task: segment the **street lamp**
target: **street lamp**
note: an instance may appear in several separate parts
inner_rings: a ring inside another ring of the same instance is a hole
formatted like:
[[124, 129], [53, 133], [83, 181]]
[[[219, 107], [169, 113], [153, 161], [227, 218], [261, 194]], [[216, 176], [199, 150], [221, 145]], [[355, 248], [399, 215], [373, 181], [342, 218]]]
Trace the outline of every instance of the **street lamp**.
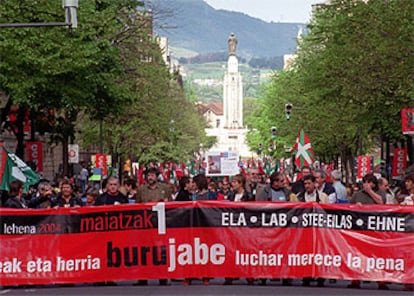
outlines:
[[203, 143], [200, 143], [199, 145], [200, 153], [200, 157], [199, 162], [198, 173], [201, 174], [203, 159], [203, 154], [204, 152], [203, 147]]
[[171, 118], [169, 125], [170, 126], [169, 129], [170, 133], [174, 133], [175, 129], [174, 127], [175, 123], [176, 122], [172, 119]]
[[69, 27], [70, 31], [73, 28], [77, 28], [77, 16], [78, 0], [62, 0], [62, 6], [65, 10], [65, 22], [61, 22], [35, 23], [0, 23], [0, 28], [5, 28], [26, 27], [46, 27], [65, 26]]
[[62, 3], [62, 5], [65, 10], [65, 23], [71, 28], [77, 28], [77, 9], [79, 5], [78, 2], [78, 0], [63, 0]]
[[262, 145], [262, 143], [259, 143], [258, 148], [258, 155], [261, 156], [263, 148]]

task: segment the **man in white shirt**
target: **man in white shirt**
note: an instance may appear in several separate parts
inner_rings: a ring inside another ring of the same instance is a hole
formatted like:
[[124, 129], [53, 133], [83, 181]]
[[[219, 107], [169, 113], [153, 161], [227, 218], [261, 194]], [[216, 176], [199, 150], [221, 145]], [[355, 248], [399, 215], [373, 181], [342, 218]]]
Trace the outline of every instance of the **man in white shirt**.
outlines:
[[308, 175], [303, 177], [303, 181], [305, 189], [305, 191], [299, 193], [297, 196], [298, 201], [305, 202], [329, 203], [329, 199], [327, 195], [316, 188], [316, 180], [314, 176], [312, 175]]
[[336, 194], [337, 202], [341, 203], [348, 203], [349, 201], [347, 197], [347, 191], [345, 186], [341, 183], [342, 176], [341, 172], [338, 170], [333, 170], [331, 173], [331, 177], [333, 181], [332, 187], [333, 186], [334, 187]]

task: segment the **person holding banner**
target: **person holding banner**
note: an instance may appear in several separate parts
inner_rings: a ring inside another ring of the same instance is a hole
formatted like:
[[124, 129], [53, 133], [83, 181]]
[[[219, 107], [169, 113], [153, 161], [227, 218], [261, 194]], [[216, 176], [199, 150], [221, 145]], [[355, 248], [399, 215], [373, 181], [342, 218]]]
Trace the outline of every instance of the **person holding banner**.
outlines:
[[395, 204], [396, 202], [394, 193], [390, 190], [389, 183], [387, 179], [383, 177], [379, 177], [378, 180], [378, 188], [381, 193], [382, 194], [386, 197], [384, 201], [383, 199], [384, 204]]
[[326, 172], [322, 169], [315, 169], [313, 172], [314, 177], [315, 175], [316, 184], [318, 191], [323, 192], [328, 195], [328, 199], [330, 204], [336, 203], [337, 201], [337, 195], [335, 189], [331, 183], [326, 182], [326, 176], [327, 178]]
[[304, 191], [299, 193], [297, 196], [298, 201], [303, 202], [310, 202], [325, 203], [329, 203], [329, 199], [327, 195], [323, 192], [317, 190], [315, 177], [312, 175], [307, 175], [302, 178], [304, 185]]
[[260, 188], [261, 187], [265, 185], [261, 183], [261, 177], [259, 171], [260, 170], [256, 167], [250, 167], [248, 170], [248, 175], [245, 188], [249, 192], [253, 195], [253, 198], [256, 198], [256, 195]]
[[136, 203], [150, 202], [167, 201], [172, 201], [172, 195], [170, 186], [167, 184], [159, 182], [158, 179], [159, 171], [154, 167], [149, 167], [146, 172], [146, 184], [139, 186], [136, 193], [136, 200], [135, 198]]
[[[208, 181], [207, 177], [203, 174], [199, 174], [195, 176], [194, 175], [193, 181], [196, 187], [196, 192], [192, 195], [192, 199], [193, 201], [202, 200], [215, 200], [217, 199], [217, 195], [213, 192], [209, 190], [208, 189]], [[188, 286], [191, 285], [192, 280], [195, 280], [192, 278], [185, 278], [183, 284], [184, 286]], [[210, 279], [205, 277], [203, 278], [202, 279], [203, 285], [209, 285], [210, 283]]]
[[284, 175], [279, 172], [273, 172], [270, 176], [270, 183], [261, 188], [258, 192], [256, 198], [257, 201], [262, 201], [283, 202], [296, 201], [296, 195], [290, 190], [283, 186], [285, 180]]
[[[285, 178], [283, 174], [279, 172], [275, 171], [269, 177], [270, 181], [267, 185], [260, 187], [257, 193], [256, 197], [256, 201], [281, 202], [296, 202], [297, 198], [295, 194], [290, 190], [284, 186]], [[287, 286], [291, 286], [291, 280], [286, 278], [282, 280], [282, 285]], [[266, 285], [266, 279], [261, 279], [261, 285]]]
[[385, 199], [386, 199], [385, 194], [381, 193], [378, 189], [378, 180], [376, 176], [372, 173], [367, 173], [363, 178], [362, 190], [354, 193], [351, 198], [350, 203], [369, 204], [383, 204]]
[[52, 203], [52, 207], [56, 208], [61, 207], [80, 207], [84, 205], [81, 199], [82, 198], [77, 197], [73, 192], [73, 188], [71, 182], [67, 179], [65, 179], [61, 181], [60, 186], [60, 192], [57, 197]]
[[4, 206], [8, 208], [27, 208], [27, 206], [25, 203], [23, 196], [23, 191], [24, 187], [22, 182], [18, 180], [13, 180], [15, 181], [10, 182], [8, 195], [9, 195], [8, 199], [6, 201]]
[[[385, 194], [380, 191], [378, 187], [378, 180], [376, 176], [372, 173], [367, 173], [363, 178], [362, 190], [354, 193], [349, 203], [355, 204], [356, 203], [361, 205], [366, 204], [383, 204], [385, 199]], [[350, 284], [346, 287], [350, 288], [354, 288], [359, 289], [361, 284], [361, 280], [352, 280]], [[378, 289], [383, 290], [388, 290], [389, 288], [385, 282], [377, 282], [378, 286]]]
[[207, 177], [203, 174], [197, 174], [193, 179], [194, 182], [196, 186], [196, 192], [192, 195], [192, 200], [217, 200], [217, 196], [216, 192], [210, 191], [208, 188], [208, 181]]
[[[237, 202], [241, 202], [254, 201], [254, 198], [251, 192], [249, 192], [245, 189], [246, 185], [246, 180], [245, 176], [241, 174], [238, 174], [232, 177], [232, 190], [228, 197], [229, 202], [230, 201]], [[233, 279], [234, 278], [225, 278], [224, 286], [225, 285], [232, 285]], [[252, 278], [247, 278], [248, 285], [253, 285], [254, 279]]]
[[49, 182], [45, 180], [43, 180], [38, 184], [37, 188], [37, 192], [31, 199], [28, 205], [29, 208], [51, 208], [55, 199], [55, 194], [53, 189]]
[[246, 183], [246, 179], [243, 174], [238, 174], [232, 177], [232, 190], [228, 197], [228, 200], [231, 201], [237, 202], [244, 201], [254, 201], [254, 198], [252, 193], [245, 190]]
[[349, 200], [347, 196], [347, 188], [341, 183], [342, 175], [341, 171], [336, 169], [331, 172], [331, 177], [333, 181], [332, 187], [333, 186], [334, 188], [336, 193], [337, 203], [349, 203]]
[[298, 194], [305, 191], [303, 178], [308, 175], [310, 175], [312, 174], [312, 170], [311, 169], [309, 166], [303, 166], [301, 169], [301, 179], [300, 177], [297, 181], [292, 184], [292, 192], [297, 195]]
[[95, 202], [95, 206], [107, 205], [111, 205], [128, 204], [129, 202], [128, 198], [123, 194], [119, 191], [120, 184], [118, 178], [114, 177], [110, 177], [107, 179], [106, 190], [100, 195], [99, 195]]
[[404, 180], [405, 187], [408, 192], [409, 195], [405, 196], [403, 201], [399, 204], [404, 205], [414, 205], [414, 175], [407, 175]]
[[218, 193], [223, 195], [225, 200], [228, 200], [228, 198], [231, 193], [231, 189], [228, 177], [224, 177], [222, 182], [221, 185], [220, 190], [219, 188]]
[[[137, 203], [152, 202], [157, 202], [172, 201], [171, 189], [168, 184], [158, 182], [158, 178], [159, 172], [153, 165], [147, 169], [146, 174], [146, 184], [139, 186], [137, 190], [135, 202]], [[133, 285], [140, 286], [148, 285], [148, 280], [139, 280]], [[159, 281], [160, 285], [164, 286], [168, 285], [168, 279], [160, 279]]]
[[180, 179], [179, 184], [179, 189], [176, 196], [175, 197], [175, 201], [189, 201], [193, 200], [191, 198], [193, 187], [193, 181], [191, 177], [187, 176], [184, 176]]
[[[310, 174], [311, 175], [306, 175], [302, 178], [304, 186], [304, 191], [299, 193], [297, 196], [298, 201], [303, 202], [310, 202], [325, 203], [325, 204], [329, 203], [329, 198], [327, 194], [317, 189], [317, 185], [316, 179], [314, 175]], [[310, 277], [305, 277], [302, 281], [302, 286], [310, 286], [312, 278]], [[317, 287], [324, 287], [325, 278], [317, 278]]]

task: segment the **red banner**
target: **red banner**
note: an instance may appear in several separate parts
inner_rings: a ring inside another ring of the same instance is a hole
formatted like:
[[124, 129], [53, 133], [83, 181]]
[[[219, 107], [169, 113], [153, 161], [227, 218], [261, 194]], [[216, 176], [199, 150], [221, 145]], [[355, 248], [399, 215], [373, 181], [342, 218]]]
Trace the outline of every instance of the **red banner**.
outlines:
[[414, 207], [375, 205], [364, 206], [335, 204], [331, 205], [312, 203], [239, 203], [208, 201], [195, 202], [149, 203], [145, 204], [39, 210], [21, 210], [0, 208], [0, 285], [12, 285], [112, 281], [144, 279], [220, 277], [288, 278], [316, 277], [409, 283], [414, 283], [412, 251], [414, 247]]
[[414, 133], [414, 108], [406, 108], [401, 110], [401, 115], [402, 129], [402, 133], [408, 135], [413, 135]]
[[407, 157], [408, 151], [407, 153], [407, 148], [395, 148], [394, 151], [393, 161], [392, 172], [392, 177], [395, 178], [401, 178], [405, 175], [405, 171], [407, 166]]
[[102, 170], [102, 175], [103, 177], [107, 176], [107, 158], [106, 154], [96, 154], [95, 163], [95, 167], [97, 168], [101, 168]]
[[[6, 169], [7, 163], [7, 152], [4, 147], [4, 144], [0, 142], [0, 180], [3, 180], [3, 177]], [[1, 181], [0, 183], [2, 183]]]
[[366, 174], [371, 172], [373, 168], [373, 158], [370, 156], [358, 156], [357, 159], [357, 174], [356, 176], [357, 180], [362, 180], [362, 179]]
[[42, 173], [43, 171], [43, 157], [42, 142], [28, 142], [26, 143], [27, 155], [27, 160], [32, 162], [36, 165], [36, 169], [35, 172], [38, 173]]

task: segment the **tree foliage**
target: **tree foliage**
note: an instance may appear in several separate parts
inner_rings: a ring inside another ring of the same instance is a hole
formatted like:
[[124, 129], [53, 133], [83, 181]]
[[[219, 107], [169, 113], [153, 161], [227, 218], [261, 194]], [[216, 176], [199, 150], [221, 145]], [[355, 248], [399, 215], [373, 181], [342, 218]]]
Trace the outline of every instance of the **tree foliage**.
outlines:
[[[263, 141], [268, 138], [270, 126], [275, 125], [281, 130], [279, 141], [293, 143], [298, 128], [302, 126], [309, 135], [316, 154], [322, 160], [332, 160], [341, 155], [345, 161], [360, 153], [368, 153], [371, 148], [378, 146], [378, 139], [386, 139], [397, 145], [403, 138], [401, 134], [400, 110], [405, 107], [414, 106], [413, 94], [414, 62], [413, 56], [414, 2], [409, 0], [370, 1], [334, 0], [328, 5], [320, 6], [314, 15], [309, 26], [309, 32], [299, 44], [296, 60], [291, 70], [285, 73], [276, 73], [261, 101], [261, 107], [255, 118], [251, 119], [260, 132], [259, 140]], [[294, 105], [291, 120], [284, 119], [284, 104], [289, 102]]]
[[[180, 83], [180, 75], [176, 72], [170, 73], [163, 60], [158, 41], [149, 34], [148, 18], [140, 12], [123, 18], [129, 30], [119, 34], [115, 45], [120, 51], [124, 68], [127, 69], [127, 82], [122, 85], [129, 95], [129, 99], [120, 106], [121, 112], [116, 114], [107, 114], [103, 116], [105, 152], [118, 156], [122, 159], [130, 158], [135, 161], [146, 163], [150, 161], [184, 161], [189, 159], [194, 151], [198, 151], [199, 143], [209, 144], [204, 132], [204, 120], [195, 111], [195, 105], [186, 98]], [[88, 125], [83, 124], [81, 130], [84, 135], [90, 135], [82, 138], [86, 145], [98, 142], [96, 130], [92, 128], [94, 122]], [[90, 130], [94, 130], [96, 132], [91, 135]]]
[[[33, 113], [51, 109], [55, 110], [56, 117], [53, 123], [51, 139], [62, 143], [64, 147], [75, 140], [75, 134], [86, 143], [88, 131], [78, 134], [74, 124], [81, 119], [82, 123], [91, 122], [91, 132], [100, 120], [105, 123], [107, 152], [117, 151], [122, 154], [135, 155], [142, 155], [153, 146], [163, 143], [161, 151], [165, 151], [172, 142], [171, 135], [165, 132], [171, 119], [177, 120], [181, 114], [175, 105], [178, 101], [185, 105], [186, 99], [172, 86], [171, 79], [175, 75], [170, 75], [162, 61], [159, 47], [150, 35], [152, 21], [151, 16], [139, 9], [143, 5], [142, 1], [134, 0], [81, 1], [78, 16], [79, 27], [70, 31], [62, 27], [11, 28], [3, 29], [0, 35], [0, 87], [15, 104], [28, 109]], [[59, 2], [51, 1], [32, 2], [22, 1], [3, 1], [0, 7], [0, 23], [61, 22], [64, 17], [64, 12]], [[193, 149], [202, 139], [202, 120], [194, 117], [188, 134], [182, 125], [182, 137], [195, 138], [184, 142], [189, 145], [183, 150], [177, 148], [183, 146], [171, 145], [176, 154], [188, 155], [188, 149]], [[63, 149], [63, 164], [67, 166], [67, 152]], [[179, 106], [190, 111], [191, 105]], [[19, 141], [23, 144], [23, 136]]]

